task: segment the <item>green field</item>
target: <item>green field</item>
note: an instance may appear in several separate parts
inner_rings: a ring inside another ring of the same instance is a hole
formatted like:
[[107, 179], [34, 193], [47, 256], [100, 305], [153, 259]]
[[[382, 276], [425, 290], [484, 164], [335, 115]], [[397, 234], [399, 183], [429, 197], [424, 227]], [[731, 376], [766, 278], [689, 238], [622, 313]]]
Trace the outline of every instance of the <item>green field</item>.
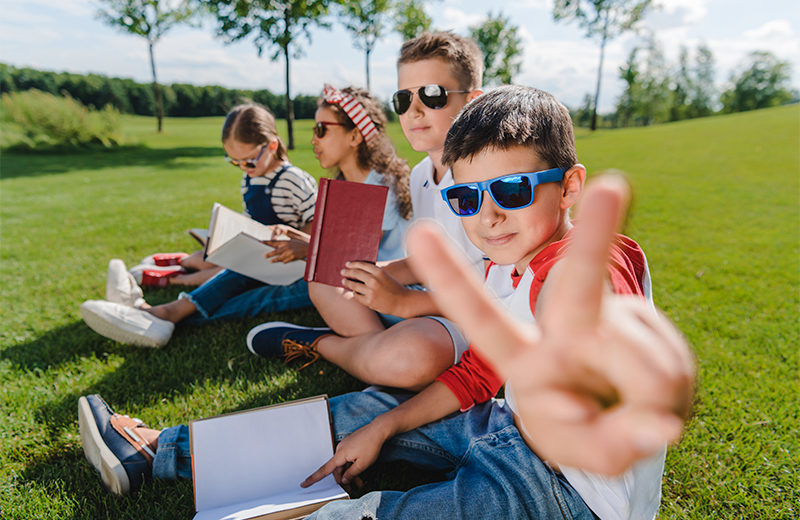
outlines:
[[[124, 498], [107, 495], [81, 452], [75, 404], [79, 396], [99, 392], [117, 410], [138, 416], [157, 429], [200, 417], [322, 393], [335, 395], [365, 386], [324, 360], [302, 371], [250, 355], [244, 342], [246, 331], [264, 321], [281, 319], [309, 325], [322, 324], [314, 310], [197, 327], [179, 327], [168, 346], [161, 350], [137, 349], [106, 340], [85, 327], [77, 311], [83, 300], [103, 298], [107, 260], [118, 257], [130, 264], [155, 251], [191, 251], [194, 245], [184, 229], [205, 226], [213, 201], [238, 209], [240, 172], [223, 163], [219, 137], [222, 118], [166, 119], [164, 133], [156, 136], [154, 119], [126, 116], [123, 129], [141, 145], [114, 151], [61, 155], [46, 154], [2, 155], [0, 178], [0, 518], [192, 518], [192, 483], [150, 482], [139, 492]], [[590, 172], [614, 167], [626, 171], [635, 185], [635, 203], [627, 231], [647, 251], [657, 302], [677, 324], [695, 348], [699, 375], [695, 410], [681, 443], [669, 450], [660, 519], [750, 518], [795, 519], [800, 501], [798, 409], [800, 258], [800, 112], [796, 106], [634, 129], [578, 133], [578, 153]], [[404, 466], [380, 466], [367, 473], [368, 488], [405, 488], [428, 476]], [[298, 121], [293, 162], [318, 177], [324, 174], [311, 153], [311, 121]], [[402, 155], [415, 164], [422, 156], [409, 148], [396, 124], [391, 134]], [[172, 300], [180, 291], [172, 289], [145, 292], [151, 304]]]

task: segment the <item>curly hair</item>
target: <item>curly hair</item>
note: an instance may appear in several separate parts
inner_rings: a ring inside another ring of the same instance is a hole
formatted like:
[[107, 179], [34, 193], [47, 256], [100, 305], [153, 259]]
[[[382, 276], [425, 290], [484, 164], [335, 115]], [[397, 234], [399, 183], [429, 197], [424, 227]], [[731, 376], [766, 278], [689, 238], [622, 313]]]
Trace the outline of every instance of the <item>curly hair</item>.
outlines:
[[[357, 163], [360, 168], [367, 169], [374, 169], [383, 176], [386, 183], [394, 192], [398, 201], [401, 216], [407, 220], [412, 216], [412, 209], [409, 184], [410, 168], [407, 161], [398, 157], [394, 146], [386, 133], [387, 120], [382, 103], [373, 97], [365, 90], [354, 87], [348, 87], [340, 90], [352, 96], [362, 105], [371, 118], [379, 135], [369, 147], [364, 139], [357, 149]], [[338, 104], [327, 103], [322, 95], [317, 99], [317, 106], [330, 109], [339, 123], [343, 125], [345, 129], [350, 130], [357, 127]], [[341, 171], [337, 171], [337, 178], [341, 177]]]

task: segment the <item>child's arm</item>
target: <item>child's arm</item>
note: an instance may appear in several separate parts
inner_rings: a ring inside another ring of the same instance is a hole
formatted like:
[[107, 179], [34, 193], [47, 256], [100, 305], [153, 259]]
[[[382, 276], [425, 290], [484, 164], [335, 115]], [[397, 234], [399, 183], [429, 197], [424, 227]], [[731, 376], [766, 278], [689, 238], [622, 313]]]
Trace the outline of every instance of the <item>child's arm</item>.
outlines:
[[377, 459], [382, 446], [385, 441], [397, 435], [443, 418], [459, 410], [459, 402], [455, 395], [441, 382], [434, 382], [423, 391], [397, 407], [377, 417], [373, 421], [342, 440], [336, 447], [335, 455], [325, 464], [303, 482], [301, 487], [308, 487], [333, 472], [338, 483], [346, 486], [353, 482], [360, 486], [358, 475], [372, 465]]
[[481, 352], [513, 386], [519, 417], [543, 459], [603, 474], [618, 474], [678, 436], [692, 402], [694, 371], [690, 349], [676, 329], [637, 297], [615, 295], [605, 291], [608, 251], [627, 193], [620, 182], [607, 179], [596, 184], [586, 194], [575, 238], [565, 260], [549, 275], [537, 309], [537, 324], [524, 324], [493, 303], [473, 276], [432, 228], [420, 228], [408, 237], [413, 267], [428, 275], [438, 290], [433, 294], [448, 317], [465, 328], [471, 339], [471, 347]]

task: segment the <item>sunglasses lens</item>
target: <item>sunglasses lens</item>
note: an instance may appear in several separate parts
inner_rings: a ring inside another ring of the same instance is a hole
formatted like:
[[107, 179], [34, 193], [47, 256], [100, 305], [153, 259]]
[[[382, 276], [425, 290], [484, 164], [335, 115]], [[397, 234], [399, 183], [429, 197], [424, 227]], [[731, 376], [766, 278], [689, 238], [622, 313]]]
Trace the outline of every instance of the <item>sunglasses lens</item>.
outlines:
[[319, 138], [323, 138], [326, 133], [326, 126], [320, 123], [318, 123], [313, 127], [313, 131], [315, 135]]
[[533, 191], [530, 180], [527, 176], [508, 176], [493, 182], [489, 187], [493, 198], [498, 205], [505, 209], [514, 209], [524, 207], [532, 203], [533, 195]]
[[418, 95], [421, 102], [431, 109], [437, 110], [445, 107], [447, 103], [447, 90], [438, 85], [433, 84], [422, 87], [418, 92]]
[[467, 216], [475, 214], [479, 210], [480, 195], [479, 191], [474, 188], [463, 186], [450, 188], [446, 191], [447, 199], [454, 212], [461, 216]]
[[402, 90], [395, 93], [392, 98], [395, 112], [399, 115], [403, 114], [410, 108], [412, 94], [406, 90]]

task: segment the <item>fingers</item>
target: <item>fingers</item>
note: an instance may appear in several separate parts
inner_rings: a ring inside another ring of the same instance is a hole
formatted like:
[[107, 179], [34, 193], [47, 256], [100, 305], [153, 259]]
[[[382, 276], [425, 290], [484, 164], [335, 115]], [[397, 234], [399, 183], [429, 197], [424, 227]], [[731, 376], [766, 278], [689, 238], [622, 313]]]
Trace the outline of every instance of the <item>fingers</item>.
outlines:
[[344, 460], [339, 461], [339, 455], [335, 454], [332, 458], [306, 479], [301, 485], [302, 488], [307, 488], [334, 472], [338, 468], [348, 461]]
[[596, 180], [585, 193], [579, 217], [580, 222], [575, 229], [575, 235], [562, 268], [551, 282], [552, 287], [546, 313], [540, 317], [546, 321], [547, 326], [559, 331], [590, 331], [597, 325], [606, 276], [609, 247], [627, 204], [628, 187], [621, 179], [611, 176]]
[[524, 325], [493, 303], [488, 294], [483, 291], [481, 282], [472, 270], [447, 242], [441, 232], [435, 226], [421, 222], [410, 231], [407, 242], [410, 253], [411, 267], [419, 279], [429, 279], [433, 290], [431, 294], [444, 315], [464, 328], [473, 346], [477, 347], [500, 372], [505, 375], [513, 358], [524, 346], [533, 343], [538, 336], [535, 328]]

